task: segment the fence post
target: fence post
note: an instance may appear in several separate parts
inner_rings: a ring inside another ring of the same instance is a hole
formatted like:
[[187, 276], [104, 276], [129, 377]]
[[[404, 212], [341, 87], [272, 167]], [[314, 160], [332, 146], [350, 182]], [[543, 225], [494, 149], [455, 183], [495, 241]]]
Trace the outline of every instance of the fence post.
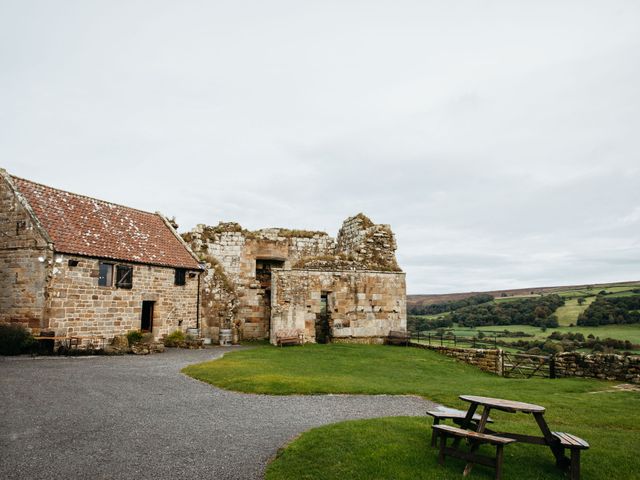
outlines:
[[555, 379], [556, 377], [556, 369], [555, 354], [549, 356], [549, 374], [551, 379]]
[[443, 344], [443, 336], [441, 333], [440, 338], [440, 345], [442, 348]]
[[457, 347], [457, 337], [454, 333], [453, 337], [454, 343], [454, 347]]

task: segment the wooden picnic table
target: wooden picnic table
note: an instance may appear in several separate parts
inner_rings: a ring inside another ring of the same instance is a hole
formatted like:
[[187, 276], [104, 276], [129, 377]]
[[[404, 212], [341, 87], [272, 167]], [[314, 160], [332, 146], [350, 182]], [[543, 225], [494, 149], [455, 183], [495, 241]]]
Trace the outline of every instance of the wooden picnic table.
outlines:
[[82, 344], [83, 340], [87, 340], [92, 347], [96, 346], [99, 348], [104, 348], [105, 341], [105, 337], [100, 335], [80, 336], [68, 335], [70, 336], [34, 336], [33, 339], [40, 341], [50, 341], [57, 342], [67, 348], [77, 348]]
[[[579, 450], [589, 448], [589, 444], [577, 437], [571, 436], [578, 441], [573, 445], [563, 440], [564, 432], [551, 432], [544, 417], [545, 407], [533, 404], [515, 401], [481, 396], [461, 395], [459, 399], [471, 403], [461, 424], [461, 428], [466, 429], [476, 424], [475, 433], [488, 434], [525, 443], [547, 446], [555, 457], [557, 466], [563, 468], [571, 466], [571, 478], [579, 478]], [[541, 432], [542, 436], [527, 435], [508, 432], [496, 432], [486, 428], [491, 409], [512, 413], [519, 413], [532, 414]], [[473, 452], [478, 449], [478, 444], [472, 442], [471, 453], [464, 471], [465, 476], [470, 473], [473, 465]], [[474, 422], [474, 417], [479, 406], [483, 406], [483, 411], [479, 421]], [[564, 456], [564, 448], [569, 448], [571, 452], [571, 459]], [[461, 439], [459, 437], [454, 443], [454, 448], [458, 447]]]

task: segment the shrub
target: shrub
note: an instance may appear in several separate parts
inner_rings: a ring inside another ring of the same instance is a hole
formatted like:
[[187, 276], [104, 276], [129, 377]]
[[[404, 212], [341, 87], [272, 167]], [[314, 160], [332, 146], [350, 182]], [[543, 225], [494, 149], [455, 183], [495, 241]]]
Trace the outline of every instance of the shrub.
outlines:
[[127, 333], [127, 339], [130, 346], [136, 343], [139, 343], [143, 338], [143, 333], [139, 330], [132, 330]]
[[17, 323], [12, 323], [8, 324], [0, 324], [0, 355], [17, 355], [26, 351], [32, 347], [34, 342], [33, 338], [31, 334], [24, 325]]
[[184, 343], [186, 338], [184, 333], [180, 330], [176, 330], [163, 338], [163, 342], [166, 347], [177, 347]]
[[151, 332], [147, 332], [143, 334], [139, 342], [141, 343], [148, 344], [153, 343], [154, 339], [153, 335]]

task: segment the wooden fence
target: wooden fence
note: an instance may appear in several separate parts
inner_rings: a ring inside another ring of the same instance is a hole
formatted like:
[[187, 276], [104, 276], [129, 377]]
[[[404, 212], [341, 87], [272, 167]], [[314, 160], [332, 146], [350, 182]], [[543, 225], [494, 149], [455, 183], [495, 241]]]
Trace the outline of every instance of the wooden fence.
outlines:
[[514, 353], [502, 351], [502, 376], [510, 378], [530, 378], [534, 377], [549, 378], [555, 378], [555, 364], [553, 356], [545, 356]]
[[[495, 373], [508, 378], [530, 378], [534, 377], [549, 378], [556, 378], [554, 356], [531, 355], [522, 353], [514, 353], [500, 350], [500, 360]], [[481, 338], [455, 335], [451, 333], [411, 332], [411, 341], [421, 345], [437, 347], [484, 349], [498, 350], [498, 334]]]

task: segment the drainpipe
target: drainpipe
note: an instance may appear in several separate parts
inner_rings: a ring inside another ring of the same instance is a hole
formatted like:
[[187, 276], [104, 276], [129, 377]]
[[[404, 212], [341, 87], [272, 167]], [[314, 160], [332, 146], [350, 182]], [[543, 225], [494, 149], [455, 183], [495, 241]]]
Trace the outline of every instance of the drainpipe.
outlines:
[[199, 329], [200, 327], [200, 323], [199, 319], [200, 315], [200, 281], [202, 273], [203, 272], [199, 272], [198, 275], [197, 296], [197, 301], [196, 310], [197, 308], [196, 315], [196, 328]]

